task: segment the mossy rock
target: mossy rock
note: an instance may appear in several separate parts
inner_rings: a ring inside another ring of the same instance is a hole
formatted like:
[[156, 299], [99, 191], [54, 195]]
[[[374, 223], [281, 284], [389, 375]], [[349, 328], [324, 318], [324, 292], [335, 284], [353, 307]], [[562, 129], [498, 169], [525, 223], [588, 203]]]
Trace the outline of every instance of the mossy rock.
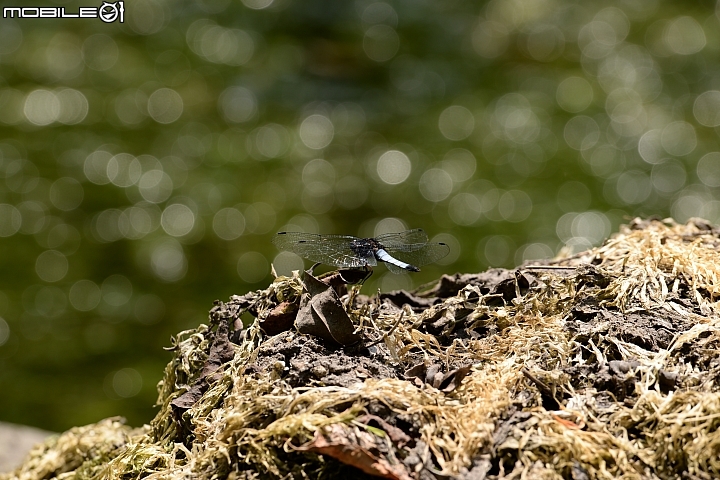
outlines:
[[[368, 298], [328, 276], [308, 291], [309, 276], [279, 277], [267, 288], [215, 304], [207, 324], [178, 334], [173, 344], [174, 355], [159, 386], [159, 412], [150, 425], [132, 429], [117, 418], [70, 430], [36, 448], [21, 467], [0, 479], [135, 478], [365, 478], [371, 475], [395, 479], [468, 478], [720, 478], [720, 389], [717, 384], [720, 371], [720, 229], [695, 218], [686, 224], [635, 220], [600, 247], [577, 255], [505, 270], [448, 276], [414, 292], [391, 292]], [[296, 327], [315, 320], [324, 333], [300, 333]], [[249, 313], [255, 321], [245, 326], [240, 318]]]

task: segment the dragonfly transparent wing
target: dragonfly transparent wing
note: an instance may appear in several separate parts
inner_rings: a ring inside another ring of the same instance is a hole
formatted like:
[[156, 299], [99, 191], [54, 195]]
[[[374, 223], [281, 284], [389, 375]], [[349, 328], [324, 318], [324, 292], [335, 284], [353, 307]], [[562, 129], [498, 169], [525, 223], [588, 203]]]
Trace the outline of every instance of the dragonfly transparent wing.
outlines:
[[388, 262], [384, 262], [389, 271], [395, 274], [400, 274], [409, 272], [408, 271], [408, 270]]
[[448, 245], [444, 243], [427, 243], [423, 244], [417, 244], [397, 245], [390, 247], [386, 246], [386, 251], [393, 257], [417, 267], [420, 267], [434, 262], [448, 255], [450, 250]]
[[279, 249], [292, 252], [306, 259], [328, 265], [345, 268], [358, 268], [366, 265], [375, 266], [377, 261], [371, 253], [369, 257], [360, 257], [351, 247], [352, 242], [357, 239], [356, 237], [340, 235], [325, 235], [296, 232], [280, 232], [274, 236], [272, 241]]
[[419, 228], [397, 233], [391, 233], [380, 235], [375, 239], [384, 246], [388, 248], [401, 245], [417, 245], [419, 248], [428, 242], [428, 238], [426, 232], [422, 229]]

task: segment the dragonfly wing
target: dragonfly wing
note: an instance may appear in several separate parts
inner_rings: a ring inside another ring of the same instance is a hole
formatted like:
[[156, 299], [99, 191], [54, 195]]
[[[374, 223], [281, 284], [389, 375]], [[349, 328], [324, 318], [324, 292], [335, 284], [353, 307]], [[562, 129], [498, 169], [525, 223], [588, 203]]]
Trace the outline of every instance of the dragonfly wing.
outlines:
[[405, 269], [394, 264], [389, 262], [385, 262], [385, 266], [387, 267], [389, 271], [395, 274], [399, 274], [406, 273], [409, 271]]
[[426, 232], [422, 229], [419, 228], [397, 233], [391, 233], [380, 235], [375, 239], [385, 247], [391, 247], [401, 245], [422, 245], [428, 243], [428, 238]]
[[358, 256], [351, 248], [351, 244], [356, 238], [351, 236], [335, 235], [323, 235], [298, 232], [280, 232], [274, 236], [273, 242], [279, 249], [292, 252], [306, 259], [328, 265], [345, 268], [362, 267], [366, 265], [377, 265], [374, 257], [370, 259]]
[[448, 245], [444, 243], [428, 243], [424, 244], [417, 244], [399, 245], [385, 248], [389, 254], [397, 259], [412, 265], [418, 267], [432, 263], [448, 255], [450, 250]]
[[293, 251], [295, 245], [300, 242], [311, 242], [319, 240], [322, 236], [317, 234], [298, 232], [280, 232], [273, 236], [272, 243], [278, 247], [278, 249], [286, 251]]

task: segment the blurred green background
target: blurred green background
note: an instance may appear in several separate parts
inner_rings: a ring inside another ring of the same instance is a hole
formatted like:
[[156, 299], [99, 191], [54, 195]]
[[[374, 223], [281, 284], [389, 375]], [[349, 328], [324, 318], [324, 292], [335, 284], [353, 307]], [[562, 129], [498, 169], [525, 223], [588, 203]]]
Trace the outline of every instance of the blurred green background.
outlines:
[[[578, 2], [559, 0], [429, 1], [205, 0], [127, 0], [123, 24], [90, 19], [0, 19], [0, 419], [59, 431], [119, 414], [137, 426], [153, 418], [156, 385], [171, 354], [162, 350], [172, 334], [205, 321], [212, 301], [264, 287], [271, 281], [270, 264], [281, 274], [303, 265], [293, 254], [277, 252], [269, 241], [275, 231], [294, 230], [367, 236], [419, 226], [451, 246], [451, 255], [417, 275], [392, 275], [380, 266], [364, 291], [412, 287], [446, 273], [471, 272], [555, 255], [565, 244], [574, 252], [599, 243], [631, 215], [672, 216], [681, 222], [694, 215], [720, 221], [720, 80], [718, 11], [713, 3], [646, 0]], [[22, 6], [63, 6], [67, 12], [102, 3], [44, 0]]]

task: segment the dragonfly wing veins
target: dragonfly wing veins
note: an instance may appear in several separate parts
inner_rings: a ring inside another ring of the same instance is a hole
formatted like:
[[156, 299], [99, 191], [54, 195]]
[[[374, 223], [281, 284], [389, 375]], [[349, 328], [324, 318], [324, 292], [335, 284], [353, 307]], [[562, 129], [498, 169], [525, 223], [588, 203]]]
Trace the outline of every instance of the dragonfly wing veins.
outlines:
[[448, 255], [450, 250], [448, 245], [444, 243], [428, 243], [419, 247], [415, 244], [401, 246], [397, 246], [387, 249], [389, 254], [400, 260], [414, 265], [420, 267], [435, 262]]
[[428, 242], [428, 238], [426, 232], [422, 229], [419, 228], [397, 233], [382, 234], [375, 238], [377, 242], [388, 248], [398, 245], [416, 244], [422, 246]]
[[323, 235], [298, 232], [279, 232], [273, 239], [273, 243], [281, 250], [290, 251], [302, 257], [312, 261], [343, 268], [358, 268], [368, 265], [373, 266], [377, 264], [374, 255], [362, 257], [353, 249], [352, 243], [357, 237], [338, 235]]
[[359, 268], [377, 265], [378, 260], [384, 262], [392, 273], [400, 273], [407, 271], [419, 271], [419, 267], [436, 261], [449, 254], [449, 246], [443, 243], [428, 243], [427, 235], [421, 228], [403, 232], [384, 234], [374, 238], [360, 238], [343, 235], [324, 235], [296, 232], [280, 232], [273, 238], [273, 242], [279, 249], [292, 252], [311, 261], [343, 268]]

